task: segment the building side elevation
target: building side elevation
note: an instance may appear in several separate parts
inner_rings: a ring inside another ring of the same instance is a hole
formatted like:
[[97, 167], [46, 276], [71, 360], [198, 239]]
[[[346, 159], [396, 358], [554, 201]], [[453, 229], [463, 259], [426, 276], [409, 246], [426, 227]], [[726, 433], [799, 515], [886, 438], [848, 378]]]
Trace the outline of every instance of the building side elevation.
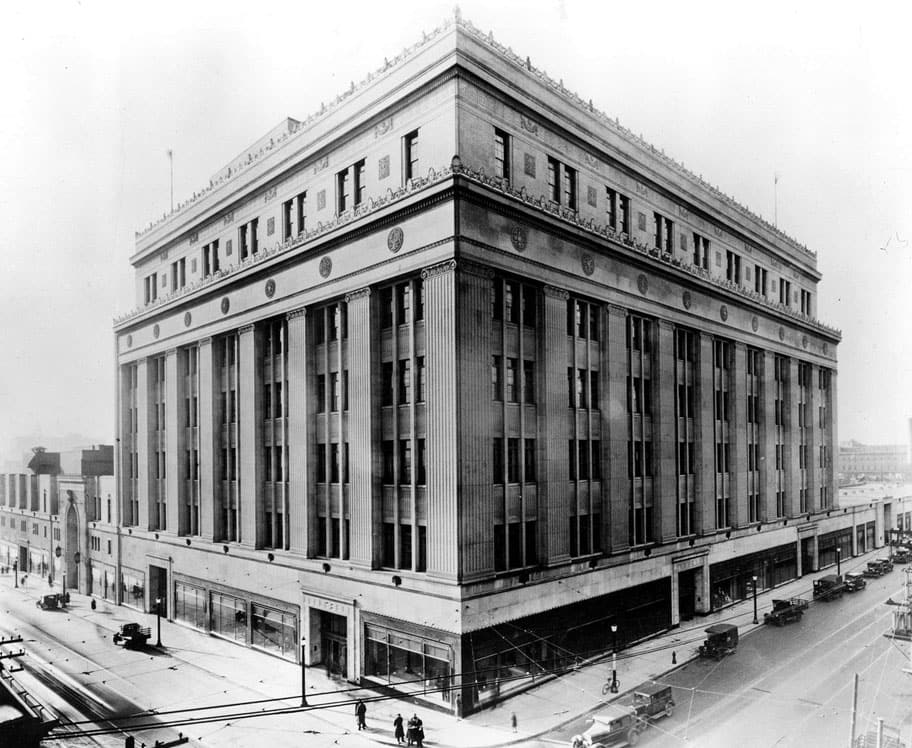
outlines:
[[621, 641], [637, 639], [743, 595], [753, 575], [764, 588], [834, 561], [836, 546], [883, 542], [883, 527], [904, 519], [896, 507], [869, 520], [834, 505], [837, 332], [815, 319], [818, 274], [815, 255], [651, 147], [457, 17], [310, 119], [286, 121], [215, 175], [208, 188], [137, 236], [134, 264], [138, 309], [115, 321], [118, 386], [117, 522], [127, 604], [162, 608], [172, 619], [295, 660], [303, 637], [306, 661], [352, 680], [400, 688], [465, 713], [606, 647], [614, 623]]

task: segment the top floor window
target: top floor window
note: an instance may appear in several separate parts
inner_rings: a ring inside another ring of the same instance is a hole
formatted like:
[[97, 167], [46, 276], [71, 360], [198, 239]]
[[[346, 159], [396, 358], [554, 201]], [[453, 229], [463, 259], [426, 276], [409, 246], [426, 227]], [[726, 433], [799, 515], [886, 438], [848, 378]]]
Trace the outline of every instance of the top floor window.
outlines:
[[610, 227], [621, 233], [629, 233], [629, 198], [613, 189], [606, 187], [606, 200], [607, 222]]
[[501, 130], [495, 128], [494, 133], [494, 172], [496, 176], [509, 180], [510, 178], [510, 139], [508, 134]]
[[709, 239], [695, 232], [693, 234], [693, 264], [697, 267], [708, 269], [709, 265], [708, 261], [710, 244]]
[[784, 279], [780, 279], [779, 287], [780, 297], [780, 303], [786, 306], [790, 306], [791, 288], [791, 284], [788, 280]]
[[800, 291], [800, 310], [802, 314], [809, 316], [812, 314], [811, 303], [812, 296], [810, 291], [802, 289]]
[[668, 218], [655, 211], [654, 216], [655, 247], [666, 253], [671, 253], [673, 250], [673, 222]]
[[728, 281], [737, 285], [740, 285], [741, 281], [741, 256], [731, 251], [726, 251], [726, 277]]
[[572, 210], [577, 210], [577, 177], [576, 170], [552, 157], [548, 157], [549, 197], [551, 201], [564, 206]]
[[144, 278], [144, 303], [149, 304], [153, 302], [157, 299], [157, 273], [153, 273]]
[[171, 268], [171, 290], [174, 291], [185, 287], [186, 283], [186, 258], [182, 258], [172, 263]]
[[766, 297], [768, 285], [768, 271], [757, 263], [754, 270], [755, 293]]
[[403, 140], [404, 181], [407, 181], [418, 176], [419, 162], [419, 130], [414, 130], [406, 135]]

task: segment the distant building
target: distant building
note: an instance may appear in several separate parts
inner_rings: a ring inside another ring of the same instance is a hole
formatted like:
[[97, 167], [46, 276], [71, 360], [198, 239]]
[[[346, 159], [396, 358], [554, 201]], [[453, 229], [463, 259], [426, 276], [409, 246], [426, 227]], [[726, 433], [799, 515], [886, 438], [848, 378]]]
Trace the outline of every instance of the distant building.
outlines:
[[113, 601], [117, 571], [115, 534], [107, 535], [106, 528], [113, 528], [111, 521], [115, 490], [114, 491], [113, 445], [101, 445], [83, 449], [51, 453], [42, 447], [34, 447], [33, 454], [21, 471], [0, 474], [0, 565], [11, 567], [14, 563], [20, 575], [29, 575], [38, 590], [49, 582], [64, 588], [107, 597]]
[[907, 478], [912, 477], [912, 465], [908, 460], [909, 449], [908, 445], [869, 445], [853, 440], [839, 445], [839, 472], [847, 481], [863, 477], [868, 480], [890, 480], [898, 477]]
[[636, 639], [743, 596], [754, 578], [764, 589], [836, 560], [836, 553], [876, 542], [901, 513], [895, 502], [863, 522], [835, 505], [834, 462], [838, 332], [816, 319], [819, 273], [815, 254], [652, 147], [476, 28], [458, 19], [430, 35], [323, 111], [302, 121], [288, 119], [219, 172], [201, 193], [139, 235], [132, 256], [137, 308], [117, 321], [118, 502], [124, 602], [151, 611], [158, 603], [172, 619], [294, 661], [307, 641], [305, 660], [353, 681], [406, 688], [459, 713], [493, 703], [545, 671], [573, 664], [579, 653], [607, 647], [615, 623], [620, 641]]

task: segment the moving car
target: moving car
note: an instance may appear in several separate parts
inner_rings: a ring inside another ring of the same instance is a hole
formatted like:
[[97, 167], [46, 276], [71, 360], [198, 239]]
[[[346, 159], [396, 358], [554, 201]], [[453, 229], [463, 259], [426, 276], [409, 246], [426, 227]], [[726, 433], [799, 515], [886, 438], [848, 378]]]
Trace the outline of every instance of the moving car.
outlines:
[[609, 704], [600, 712], [593, 716], [593, 724], [583, 733], [572, 738], [570, 744], [571, 748], [606, 748], [610, 746], [633, 745], [638, 744], [640, 733], [647, 729], [647, 724], [637, 713], [635, 707]]
[[151, 635], [150, 627], [142, 627], [139, 623], [133, 622], [122, 624], [118, 632], [113, 635], [113, 640], [115, 645], [122, 643], [125, 648], [141, 648], [146, 645]]
[[671, 686], [653, 682], [648, 682], [640, 685], [633, 691], [633, 705], [639, 717], [650, 720], [672, 715], [676, 705], [672, 695]]
[[773, 599], [773, 610], [764, 615], [764, 622], [779, 626], [794, 621], [800, 621], [809, 604], [808, 600], [800, 598], [791, 598], [789, 599]]
[[866, 581], [862, 572], [849, 572], [844, 576], [845, 590], [848, 592], [860, 591], [866, 587]]
[[699, 648], [700, 657], [711, 657], [719, 661], [726, 655], [732, 654], [736, 651], [738, 642], [738, 629], [736, 625], [721, 623], [708, 627], [705, 631], [709, 636]]
[[63, 609], [66, 605], [66, 601], [65, 596], [59, 593], [52, 593], [43, 596], [36, 601], [36, 606], [41, 609], [45, 610], [54, 609]]

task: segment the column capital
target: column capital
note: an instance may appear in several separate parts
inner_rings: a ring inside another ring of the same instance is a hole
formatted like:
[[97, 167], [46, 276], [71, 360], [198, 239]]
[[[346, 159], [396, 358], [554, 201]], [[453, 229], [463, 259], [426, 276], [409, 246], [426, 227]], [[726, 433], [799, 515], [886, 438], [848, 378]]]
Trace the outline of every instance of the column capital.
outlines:
[[305, 307], [291, 311], [286, 314], [286, 319], [290, 321], [297, 318], [306, 317], [307, 311]]
[[254, 324], [250, 324], [239, 327], [237, 331], [241, 335], [254, 332], [255, 326]]
[[545, 285], [542, 290], [544, 295], [549, 298], [559, 299], [564, 301], [568, 300], [570, 295], [568, 291], [549, 285]]
[[454, 272], [457, 264], [455, 260], [449, 260], [424, 268], [421, 272], [421, 279], [426, 280], [435, 276]]
[[213, 340], [212, 336], [205, 336], [207, 337], [200, 338], [197, 342], [199, 346], [207, 345], [211, 345]]
[[660, 318], [656, 320], [656, 322], [658, 327], [664, 330], [672, 330], [675, 328], [675, 324], [669, 320]]
[[628, 313], [627, 309], [621, 306], [609, 302], [605, 305], [609, 314], [622, 317], [626, 317]]
[[495, 273], [490, 267], [468, 260], [460, 260], [458, 264], [458, 268], [461, 272], [481, 277], [486, 279], [490, 279], [494, 277]]
[[347, 293], [344, 298], [346, 303], [350, 303], [353, 301], [364, 298], [369, 298], [371, 294], [371, 290], [369, 286], [361, 289]]

